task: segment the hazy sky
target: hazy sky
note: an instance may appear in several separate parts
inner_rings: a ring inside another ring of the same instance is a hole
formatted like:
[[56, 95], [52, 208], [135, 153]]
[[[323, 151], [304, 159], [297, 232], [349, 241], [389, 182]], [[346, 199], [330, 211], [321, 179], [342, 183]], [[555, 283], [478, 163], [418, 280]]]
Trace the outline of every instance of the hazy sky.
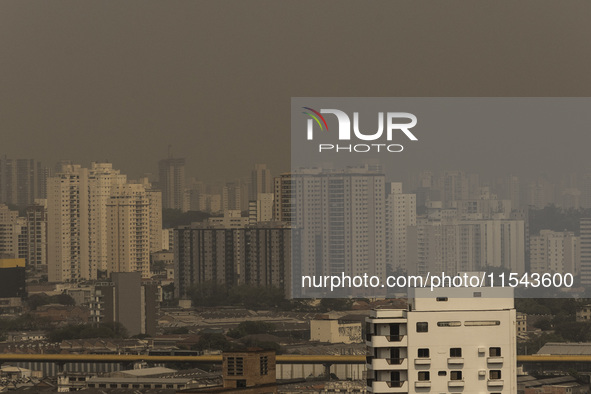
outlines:
[[575, 1], [445, 1], [259, 1], [247, 0], [225, 1], [39, 1], [0, 1], [0, 155], [36, 158], [50, 165], [60, 158], [87, 163], [92, 160], [108, 160], [132, 176], [155, 171], [158, 158], [166, 157], [167, 145], [172, 144], [175, 155], [187, 157], [187, 174], [207, 180], [245, 176], [255, 162], [267, 163], [275, 173], [289, 170], [290, 98], [310, 96], [591, 96], [591, 3]]

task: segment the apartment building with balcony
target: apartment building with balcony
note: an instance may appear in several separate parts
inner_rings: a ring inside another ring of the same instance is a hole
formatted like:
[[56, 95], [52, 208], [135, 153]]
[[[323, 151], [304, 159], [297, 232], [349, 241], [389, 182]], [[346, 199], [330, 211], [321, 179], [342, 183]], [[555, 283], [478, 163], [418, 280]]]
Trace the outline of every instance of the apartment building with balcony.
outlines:
[[512, 289], [486, 288], [454, 288], [432, 292], [428, 289], [417, 289], [407, 310], [375, 309], [366, 320], [367, 368], [367, 390], [376, 393], [466, 392], [473, 393], [517, 393], [516, 372], [516, 317]]

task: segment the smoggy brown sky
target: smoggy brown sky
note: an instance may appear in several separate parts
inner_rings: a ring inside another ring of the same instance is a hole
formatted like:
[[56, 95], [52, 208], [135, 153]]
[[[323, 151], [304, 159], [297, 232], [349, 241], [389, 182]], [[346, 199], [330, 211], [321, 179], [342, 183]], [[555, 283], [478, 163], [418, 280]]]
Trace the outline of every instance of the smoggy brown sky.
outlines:
[[290, 101], [291, 96], [591, 96], [590, 3], [570, 1], [445, 1], [262, 1], [246, 0], [224, 1], [39, 1], [7, 0], [0, 2], [0, 153], [15, 157], [32, 157], [51, 165], [60, 158], [87, 163], [92, 160], [108, 160], [132, 176], [155, 171], [158, 158], [166, 157], [167, 145], [172, 144], [175, 155], [187, 157], [188, 174], [208, 180], [244, 176], [255, 162], [268, 163], [275, 173], [289, 169]]

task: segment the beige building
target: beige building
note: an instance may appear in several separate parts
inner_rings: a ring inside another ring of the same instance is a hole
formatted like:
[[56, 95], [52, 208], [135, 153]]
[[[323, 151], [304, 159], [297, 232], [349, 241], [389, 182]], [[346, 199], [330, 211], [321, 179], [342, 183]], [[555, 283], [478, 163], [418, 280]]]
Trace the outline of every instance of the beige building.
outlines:
[[[147, 254], [147, 270], [149, 274], [149, 253], [152, 249], [151, 242], [156, 242], [155, 248], [161, 248], [161, 226], [160, 197], [149, 189], [149, 184], [131, 184], [127, 182], [127, 177], [114, 170], [111, 163], [92, 163], [90, 168], [83, 168], [79, 165], [65, 164], [61, 166], [61, 172], [48, 179], [47, 219], [48, 237], [48, 275], [50, 281], [60, 282], [96, 279], [99, 270], [106, 272], [111, 271], [114, 265], [125, 267], [134, 267], [144, 273], [143, 257], [135, 263], [127, 263], [132, 257], [129, 253], [143, 256]], [[123, 235], [140, 230], [143, 242], [134, 244], [138, 249], [128, 253], [132, 239], [119, 242], [113, 234]], [[131, 221], [131, 210], [124, 208], [139, 198], [135, 193], [140, 193], [145, 200], [135, 221]]]
[[6, 258], [26, 258], [26, 220], [18, 216], [18, 211], [12, 211], [5, 204], [0, 204], [0, 259], [3, 255]]
[[[150, 277], [150, 252], [161, 250], [161, 236], [154, 235], [153, 227], [157, 225], [159, 217], [161, 222], [161, 208], [159, 198], [150, 198], [159, 193], [147, 190], [143, 184], [124, 184], [115, 186], [112, 191], [107, 205], [108, 223], [108, 272], [130, 272], [137, 271], [142, 273], [142, 277], [146, 278]], [[156, 230], [160, 230], [157, 226]]]
[[530, 266], [531, 272], [544, 273], [570, 273], [576, 276], [580, 271], [580, 238], [576, 236], [573, 232], [556, 232], [549, 230], [541, 230], [539, 235], [534, 235], [530, 236]]
[[402, 194], [402, 183], [390, 183], [390, 193], [386, 199], [385, 209], [386, 215], [386, 260], [393, 270], [399, 269], [407, 270], [407, 232], [410, 226], [416, 226], [416, 195], [412, 194]]
[[327, 315], [324, 315], [310, 321], [310, 340], [327, 343], [343, 343], [347, 344], [356, 343], [360, 343], [363, 341], [362, 332], [362, 319], [351, 319], [346, 316], [341, 318], [331, 318]]
[[378, 309], [367, 319], [366, 342], [368, 348], [367, 365], [367, 378], [368, 390], [375, 393], [407, 393], [428, 392], [438, 393], [457, 392], [474, 393], [487, 392], [512, 394], [517, 392], [516, 349], [516, 337], [515, 333], [516, 319], [512, 289], [486, 288], [473, 289], [469, 288], [448, 289], [432, 292], [428, 289], [417, 289], [408, 310]]

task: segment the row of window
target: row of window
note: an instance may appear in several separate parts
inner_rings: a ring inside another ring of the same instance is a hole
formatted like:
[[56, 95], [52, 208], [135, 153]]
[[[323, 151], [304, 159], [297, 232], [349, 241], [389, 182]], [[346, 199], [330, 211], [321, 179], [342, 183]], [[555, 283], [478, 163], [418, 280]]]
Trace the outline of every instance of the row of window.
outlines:
[[[452, 370], [454, 371], [450, 371], [450, 380], [463, 380], [463, 375], [462, 371], [456, 370]], [[489, 370], [489, 380], [501, 380], [501, 370]], [[430, 381], [430, 371], [418, 371], [418, 381]], [[439, 371], [437, 376], [443, 377], [447, 376], [447, 371]]]
[[[417, 353], [418, 358], [430, 358], [430, 348], [419, 348]], [[489, 347], [489, 357], [501, 357], [501, 347]], [[462, 348], [450, 348], [449, 357], [462, 357]]]
[[[475, 320], [473, 321], [464, 321], [464, 326], [500, 326], [500, 320]], [[462, 326], [462, 321], [441, 321], [436, 323], [438, 327], [458, 327]], [[424, 332], [428, 332], [429, 328], [429, 322], [416, 322], [416, 332], [419, 333]]]

